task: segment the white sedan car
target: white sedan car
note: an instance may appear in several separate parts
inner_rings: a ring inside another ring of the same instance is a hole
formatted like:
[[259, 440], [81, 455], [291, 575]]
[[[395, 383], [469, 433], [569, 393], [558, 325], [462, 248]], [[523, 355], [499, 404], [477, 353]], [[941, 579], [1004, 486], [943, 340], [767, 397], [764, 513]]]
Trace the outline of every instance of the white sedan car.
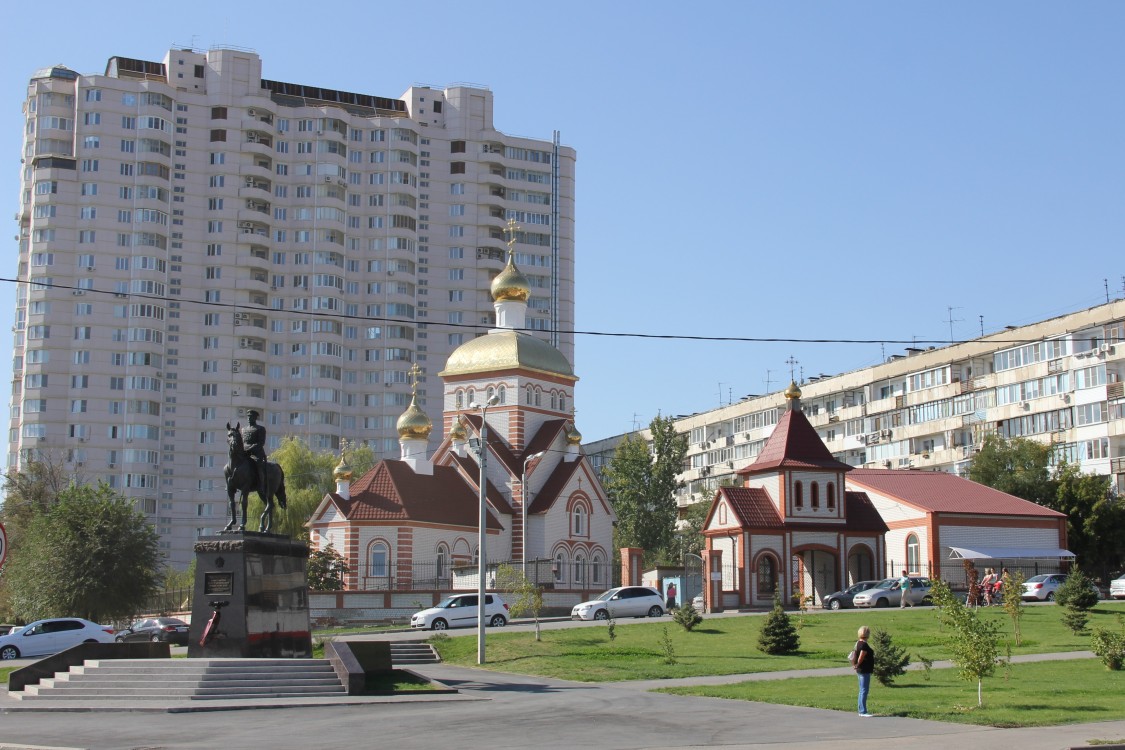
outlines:
[[608, 590], [593, 600], [580, 603], [572, 609], [571, 618], [585, 620], [607, 620], [611, 618], [636, 617], [657, 617], [664, 614], [664, 603], [659, 592], [652, 588], [639, 586], [627, 586]]
[[[478, 606], [479, 598], [477, 594], [458, 594], [446, 598], [433, 607], [418, 612], [411, 616], [410, 628], [441, 630], [457, 627], [475, 627], [478, 622]], [[498, 627], [506, 626], [508, 619], [508, 606], [499, 595], [488, 593], [485, 598], [485, 618], [487, 626]]]
[[1110, 598], [1117, 599], [1125, 599], [1125, 575], [1122, 575], [1110, 582], [1109, 593]]
[[51, 655], [65, 650], [84, 642], [114, 643], [114, 632], [113, 628], [79, 618], [53, 618], [33, 622], [17, 632], [0, 637], [0, 660], [4, 660]]

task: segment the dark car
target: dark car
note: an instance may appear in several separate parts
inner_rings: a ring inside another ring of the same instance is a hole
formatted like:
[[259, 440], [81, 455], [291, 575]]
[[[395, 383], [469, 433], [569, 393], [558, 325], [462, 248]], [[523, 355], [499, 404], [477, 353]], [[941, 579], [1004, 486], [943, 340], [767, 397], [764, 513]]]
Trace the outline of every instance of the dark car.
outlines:
[[844, 590], [835, 592], [824, 597], [822, 601], [822, 607], [826, 609], [838, 610], [842, 608], [854, 608], [853, 600], [856, 594], [874, 587], [881, 582], [878, 580], [870, 580], [856, 583]]
[[177, 618], [163, 617], [140, 619], [128, 628], [117, 633], [115, 638], [116, 642], [142, 641], [165, 642], [177, 645], [187, 645], [188, 639], [188, 624]]

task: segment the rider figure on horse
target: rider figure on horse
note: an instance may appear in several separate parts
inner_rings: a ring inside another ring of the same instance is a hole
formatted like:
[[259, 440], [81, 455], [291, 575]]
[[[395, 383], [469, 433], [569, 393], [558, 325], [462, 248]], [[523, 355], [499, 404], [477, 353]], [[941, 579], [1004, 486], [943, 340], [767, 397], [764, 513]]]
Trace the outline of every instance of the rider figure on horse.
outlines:
[[266, 476], [267, 464], [267, 457], [264, 447], [266, 440], [266, 431], [263, 425], [257, 422], [260, 415], [257, 410], [249, 410], [247, 414], [248, 424], [242, 432], [245, 453], [253, 462], [257, 471], [258, 484], [257, 488], [259, 493], [263, 498], [267, 488]]

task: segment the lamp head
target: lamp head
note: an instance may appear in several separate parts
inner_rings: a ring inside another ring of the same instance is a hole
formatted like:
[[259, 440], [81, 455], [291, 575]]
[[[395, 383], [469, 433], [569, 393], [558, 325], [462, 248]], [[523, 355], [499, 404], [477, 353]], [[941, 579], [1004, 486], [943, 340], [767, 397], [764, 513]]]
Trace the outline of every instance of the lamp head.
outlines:
[[498, 404], [499, 400], [498, 396], [494, 395], [488, 399], [487, 404], [489, 406], [494, 406]]

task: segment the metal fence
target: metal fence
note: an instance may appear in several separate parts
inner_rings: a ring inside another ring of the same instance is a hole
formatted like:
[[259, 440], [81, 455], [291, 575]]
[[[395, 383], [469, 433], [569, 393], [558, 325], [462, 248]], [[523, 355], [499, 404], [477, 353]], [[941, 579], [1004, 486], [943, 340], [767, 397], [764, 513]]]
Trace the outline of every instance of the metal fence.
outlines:
[[[406, 561], [372, 566], [367, 570], [359, 571], [356, 590], [377, 591], [458, 590], [476, 589], [479, 585], [479, 567], [475, 562], [454, 563]], [[618, 585], [617, 580], [620, 576], [619, 568], [610, 562], [595, 563], [579, 559], [560, 564], [553, 560], [527, 560], [525, 574], [527, 579], [544, 589], [576, 589], [611, 588]], [[521, 561], [490, 561], [487, 565], [487, 587], [495, 588], [497, 572], [501, 565], [507, 565], [518, 571], [525, 569]]]
[[193, 593], [193, 588], [187, 587], [161, 591], [148, 598], [142, 611], [137, 614], [148, 615], [163, 615], [174, 612], [183, 612], [191, 610]]

